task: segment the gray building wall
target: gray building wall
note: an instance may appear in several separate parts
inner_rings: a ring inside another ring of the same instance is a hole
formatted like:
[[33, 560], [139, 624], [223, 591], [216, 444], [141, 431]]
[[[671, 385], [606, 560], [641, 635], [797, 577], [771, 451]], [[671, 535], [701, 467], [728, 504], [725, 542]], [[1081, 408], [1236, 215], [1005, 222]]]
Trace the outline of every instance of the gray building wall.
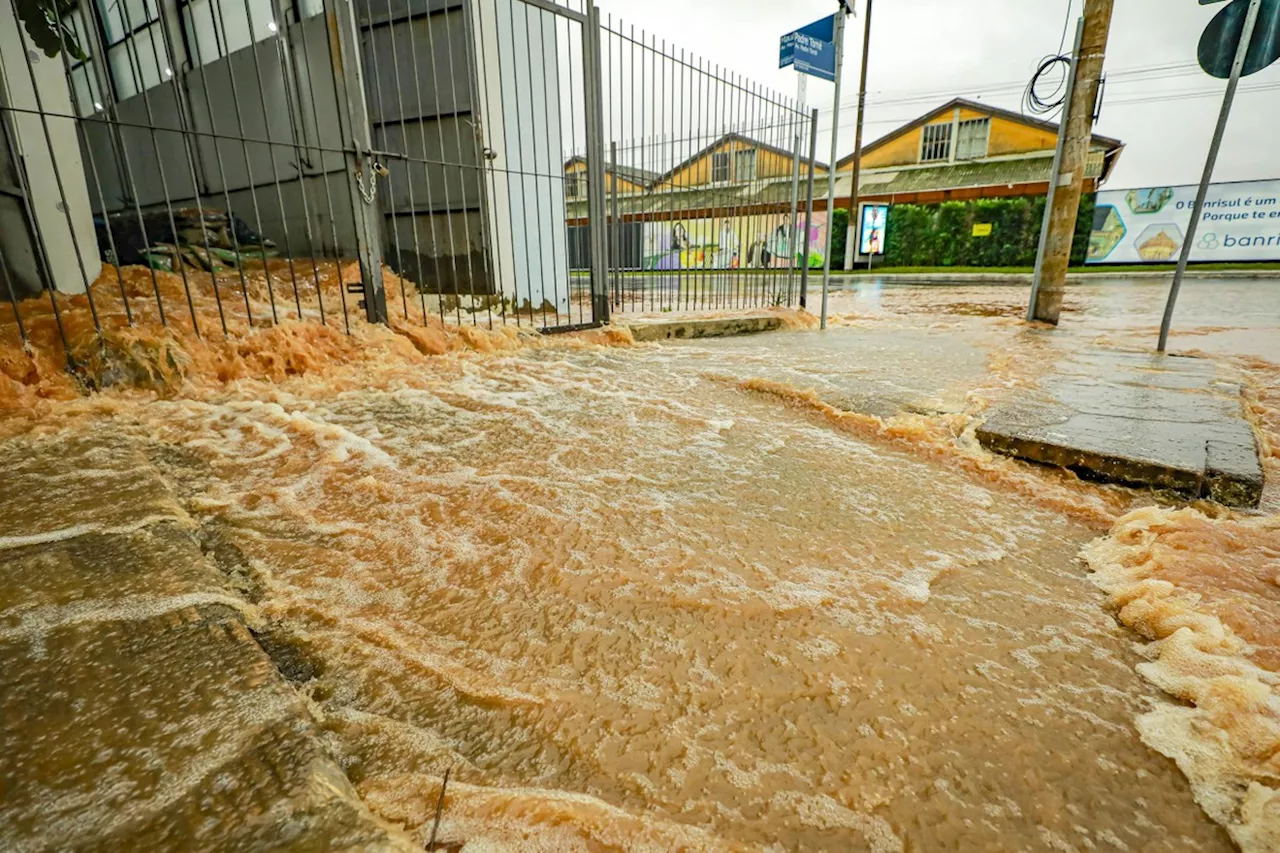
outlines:
[[357, 7], [365, 34], [364, 69], [375, 148], [401, 155], [387, 158], [388, 176], [382, 201], [388, 236], [385, 255], [388, 265], [412, 280], [422, 280], [429, 293], [491, 293], [494, 284], [488, 270], [482, 147], [477, 131], [480, 125], [470, 17], [464, 0], [398, 0], [391, 4], [359, 1]]
[[[568, 265], [561, 166], [559, 63], [563, 58], [555, 17], [515, 0], [354, 0], [363, 39], [363, 67], [374, 156], [388, 167], [374, 202], [384, 217], [384, 254], [387, 264], [431, 293], [503, 293], [519, 302], [566, 301]], [[213, 30], [194, 35], [177, 0], [159, 0], [168, 47], [163, 57], [153, 56], [151, 78], [168, 80], [114, 103], [105, 45], [95, 34], [86, 42], [94, 61], [80, 70], [77, 110], [84, 117], [65, 138], [78, 141], [88, 211], [101, 217], [200, 206], [230, 211], [292, 256], [356, 256], [353, 210], [366, 202], [350, 189], [342, 145], [345, 104], [334, 85], [327, 20], [319, 0], [301, 0], [310, 16], [293, 22], [293, 3], [283, 3], [282, 21], [253, 21], [260, 41], [200, 65], [184, 55], [194, 45], [211, 44]], [[9, 186], [0, 179], [0, 226], [15, 235], [23, 222]], [[6, 260], [28, 278], [29, 252], [6, 248]], [[235, 0], [223, 0], [224, 15], [243, 15]], [[478, 51], [487, 49], [492, 69], [478, 69]], [[491, 254], [495, 233], [506, 270]], [[87, 89], [85, 67], [95, 83]]]
[[[94, 212], [114, 213], [197, 206], [228, 209], [276, 244], [282, 254], [355, 256], [353, 207], [364, 202], [351, 196], [344, 174], [340, 110], [345, 109], [334, 88], [325, 15], [317, 15], [283, 27], [280, 34], [183, 73], [115, 105], [122, 128], [91, 121], [81, 122], [81, 139]], [[363, 65], [374, 145], [390, 174], [379, 181], [375, 202], [386, 217], [384, 249], [387, 264], [431, 292], [488, 292], [482, 210], [483, 194], [472, 105], [473, 92], [465, 10], [458, 0], [358, 0], [356, 8], [364, 39]], [[268, 139], [270, 144], [239, 139]]]
[[[284, 28], [279, 38], [263, 41], [189, 71], [116, 104], [120, 127], [93, 121], [81, 122], [81, 140], [90, 169], [90, 192], [96, 212], [114, 213], [162, 208], [168, 203], [176, 208], [200, 206], [231, 210], [253, 228], [276, 242], [282, 252], [297, 255], [354, 255], [355, 248], [350, 198], [341, 172], [344, 166], [338, 122], [338, 105], [330, 69], [328, 37], [324, 16], [315, 16]], [[240, 138], [271, 141], [249, 143]]]

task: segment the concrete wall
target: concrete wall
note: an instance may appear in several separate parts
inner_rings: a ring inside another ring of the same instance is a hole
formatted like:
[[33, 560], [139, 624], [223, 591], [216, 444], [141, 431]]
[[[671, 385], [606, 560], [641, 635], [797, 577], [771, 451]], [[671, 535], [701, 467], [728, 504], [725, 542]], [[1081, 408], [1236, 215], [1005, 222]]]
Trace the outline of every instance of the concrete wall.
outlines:
[[[281, 34], [208, 63], [117, 104], [121, 122], [149, 126], [116, 128], [91, 122], [81, 125], [86, 159], [96, 167], [98, 179], [89, 176], [95, 211], [116, 212], [197, 205], [230, 210], [289, 254], [355, 255], [353, 207], [364, 202], [351, 196], [346, 180], [339, 112], [346, 108], [335, 92], [326, 19], [320, 14], [284, 28]], [[374, 148], [392, 155], [380, 157], [391, 173], [379, 181], [375, 203], [385, 215], [384, 252], [388, 265], [434, 292], [487, 292], [482, 180], [473, 128], [466, 28], [462, 5], [444, 0], [397, 0], [389, 5], [375, 1], [356, 3], [363, 34], [363, 62]], [[237, 137], [270, 140], [271, 144], [243, 141]]]
[[[120, 123], [147, 127], [119, 127], [86, 121], [80, 127], [94, 211], [111, 213], [160, 208], [168, 202], [176, 209], [198, 205], [229, 210], [293, 255], [355, 253], [351, 201], [344, 178], [337, 101], [332, 79], [325, 17], [317, 15], [285, 29], [280, 37], [262, 41], [199, 67], [116, 104]], [[271, 142], [244, 142], [237, 136]]]
[[11, 142], [8, 121], [0, 121], [0, 300], [11, 298], [22, 298], [39, 292], [44, 279], [37, 255], [38, 247], [26, 213], [25, 198], [17, 179], [15, 169], [18, 163], [10, 152]]
[[[513, 299], [541, 304], [558, 280], [567, 300], [568, 267], [563, 186], [558, 177], [564, 158], [559, 116], [562, 49], [550, 14], [514, 0], [356, 0], [373, 148], [390, 175], [377, 181], [376, 204], [385, 218], [384, 249], [387, 264], [430, 291], [456, 293], [505, 291]], [[340, 122], [345, 106], [334, 90], [326, 16], [318, 13], [297, 23], [280, 22], [280, 33], [194, 68], [174, 56], [175, 77], [106, 108], [123, 126], [89, 120], [67, 125], [62, 136], [77, 164], [69, 172], [83, 197], [86, 257], [98, 259], [90, 215], [200, 206], [229, 210], [291, 255], [355, 255], [353, 211], [365, 202], [349, 191]], [[16, 234], [22, 216], [0, 186], [0, 225]], [[163, 0], [171, 31], [182, 17], [175, 0]], [[481, 49], [502, 73], [476, 71]], [[490, 232], [503, 234], [498, 254], [490, 254]], [[13, 265], [26, 267], [21, 251], [13, 250]], [[491, 170], [484, 149], [491, 149], [497, 166]], [[510, 279], [498, 284], [499, 266]]]
[[[88, 197], [72, 119], [43, 115], [36, 112], [73, 115], [70, 93], [61, 58], [50, 58], [32, 45], [8, 2], [0, 5], [0, 104], [23, 112], [2, 112], [4, 161], [0, 170], [0, 246], [14, 288], [37, 293], [46, 283], [65, 293], [83, 292], [101, 271]], [[0, 280], [0, 294], [7, 298], [7, 283]], [[43, 235], [43, 253], [34, 235]]]
[[477, 112], [478, 92], [468, 10], [463, 0], [396, 0], [389, 8], [378, 0], [356, 4], [365, 33], [363, 61], [374, 147], [397, 155], [384, 160], [390, 174], [382, 186], [382, 207], [387, 223], [386, 262], [411, 280], [419, 280], [430, 293], [492, 293], [486, 247], [484, 170]]

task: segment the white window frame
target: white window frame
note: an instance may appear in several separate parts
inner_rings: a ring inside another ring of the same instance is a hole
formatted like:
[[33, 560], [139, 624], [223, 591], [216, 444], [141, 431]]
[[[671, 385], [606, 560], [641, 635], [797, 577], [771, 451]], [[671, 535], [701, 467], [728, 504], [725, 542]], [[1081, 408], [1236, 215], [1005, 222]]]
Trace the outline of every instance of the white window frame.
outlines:
[[[991, 121], [990, 117], [981, 117], [983, 118], [962, 120], [958, 123], [955, 143], [955, 157], [956, 161], [979, 159], [987, 156], [990, 140], [990, 129]], [[974, 144], [972, 139], [966, 139], [966, 132], [975, 128], [982, 128], [980, 151]], [[968, 142], [968, 149], [964, 146]]]
[[[277, 35], [282, 25], [275, 20], [271, 0], [247, 0], [248, 10], [246, 14], [246, 0], [176, 0], [185, 38], [192, 54], [190, 60], [193, 68], [204, 65]], [[322, 5], [318, 8], [298, 9], [299, 14], [312, 15], [323, 9]]]
[[731, 182], [733, 160], [730, 151], [712, 152], [710, 170], [710, 182], [714, 184]]
[[173, 78], [172, 61], [165, 43], [160, 5], [161, 0], [94, 0], [96, 23], [105, 51], [105, 68], [116, 102], [123, 101]]
[[919, 163], [926, 163], [949, 162], [953, 143], [952, 134], [952, 121], [927, 124], [922, 127]]
[[[758, 172], [758, 162], [757, 149], [753, 148], [735, 150], [733, 159], [734, 177], [737, 182], [750, 182], [756, 180]], [[750, 168], [743, 169], [744, 164], [750, 162]]]

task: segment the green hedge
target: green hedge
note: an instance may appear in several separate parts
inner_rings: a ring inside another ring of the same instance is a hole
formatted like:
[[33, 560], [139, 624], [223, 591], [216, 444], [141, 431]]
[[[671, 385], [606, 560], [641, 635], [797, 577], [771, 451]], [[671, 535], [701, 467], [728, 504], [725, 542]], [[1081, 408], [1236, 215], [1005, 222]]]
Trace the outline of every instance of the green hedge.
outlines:
[[831, 269], [836, 270], [844, 270], [849, 220], [849, 211], [844, 208], [836, 208], [833, 213], [831, 225], [832, 229], [832, 248]]
[[[923, 266], [1006, 267], [1034, 265], [1044, 210], [1045, 197], [1020, 197], [946, 202], [930, 205], [897, 204], [890, 207], [887, 225], [885, 265], [895, 267]], [[1076, 265], [1084, 263], [1093, 216], [1094, 197], [1089, 193], [1082, 198], [1070, 263]], [[986, 237], [973, 237], [973, 225], [981, 223], [992, 224], [992, 234]]]

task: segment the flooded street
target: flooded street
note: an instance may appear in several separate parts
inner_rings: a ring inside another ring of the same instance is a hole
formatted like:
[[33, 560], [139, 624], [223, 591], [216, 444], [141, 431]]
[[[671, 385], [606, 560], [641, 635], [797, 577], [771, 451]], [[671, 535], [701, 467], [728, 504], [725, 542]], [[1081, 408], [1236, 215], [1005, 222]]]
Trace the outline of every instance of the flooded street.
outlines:
[[[987, 455], [971, 435], [986, 405], [1051, 369], [1057, 355], [1086, 346], [1152, 347], [1167, 285], [1107, 282], [1068, 287], [1063, 329], [1051, 334], [1022, 326], [1026, 287], [882, 287], [868, 281], [832, 294], [833, 328], [663, 345], [602, 346], [562, 340], [500, 352], [401, 357], [267, 381], [192, 377], [176, 394], [122, 389], [52, 404], [8, 420], [6, 435], [51, 442], [102, 434], [142, 447], [224, 565], [234, 563], [248, 616], [319, 718], [324, 741], [371, 812], [426, 841], [444, 769], [453, 768], [439, 836], [466, 851], [729, 850], [884, 851], [1007, 850], [1231, 851], [1232, 839], [1197, 803], [1191, 782], [1134, 721], [1177, 704], [1158, 690], [1139, 636], [1099, 589], [1078, 555], [1131, 509], [1165, 515], [1172, 500]], [[1263, 511], [1228, 522], [1250, 526], [1248, 541], [1219, 527], [1196, 539], [1191, 519], [1176, 550], [1203, 559], [1169, 563], [1164, 578], [1193, 588], [1241, 638], [1259, 679], [1280, 670], [1278, 471], [1270, 459]], [[1280, 436], [1280, 286], [1273, 282], [1192, 282], [1185, 286], [1171, 349], [1205, 353], [1242, 372], [1261, 428]], [[1279, 717], [1250, 730], [1257, 763], [1275, 766]], [[1251, 581], [1215, 581], [1219, 555], [1234, 548]], [[1172, 725], [1161, 730], [1172, 752], [1192, 734]], [[1136, 561], [1094, 545], [1097, 560]], [[1253, 696], [1265, 716], [1276, 700]], [[51, 515], [48, 530], [73, 520]]]

